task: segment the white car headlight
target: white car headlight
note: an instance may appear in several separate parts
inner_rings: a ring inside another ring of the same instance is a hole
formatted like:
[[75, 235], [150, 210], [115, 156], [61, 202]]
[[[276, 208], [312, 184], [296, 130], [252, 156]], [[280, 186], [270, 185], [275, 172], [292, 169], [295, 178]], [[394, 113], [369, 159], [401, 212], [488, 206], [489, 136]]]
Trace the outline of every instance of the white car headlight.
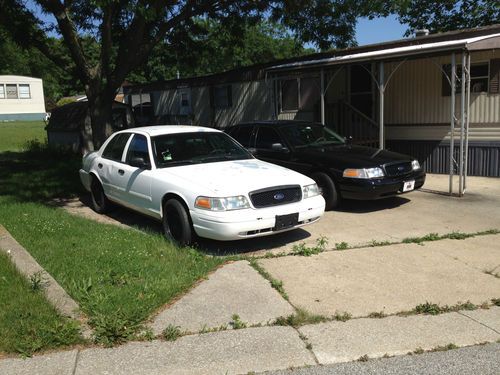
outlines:
[[304, 199], [320, 195], [320, 192], [318, 187], [316, 183], [308, 185], [307, 185], [302, 188], [303, 195], [303, 199]]
[[353, 169], [345, 169], [343, 173], [343, 177], [355, 178], [362, 179], [367, 179], [384, 177], [384, 173], [382, 169], [378, 167], [373, 168]]
[[239, 195], [241, 196], [225, 197], [219, 198], [200, 196], [196, 198], [195, 203], [195, 207], [208, 210], [217, 211], [223, 211], [236, 210], [250, 208], [249, 202], [245, 196]]
[[419, 170], [421, 168], [418, 160], [413, 160], [412, 163], [412, 169], [415, 170]]

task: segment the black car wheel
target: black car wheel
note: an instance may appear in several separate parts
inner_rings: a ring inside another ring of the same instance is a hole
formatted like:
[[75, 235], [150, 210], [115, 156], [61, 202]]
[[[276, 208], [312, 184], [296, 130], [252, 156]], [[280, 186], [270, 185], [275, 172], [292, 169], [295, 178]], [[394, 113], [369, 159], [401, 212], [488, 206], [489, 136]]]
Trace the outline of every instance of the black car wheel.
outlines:
[[106, 196], [103, 189], [101, 184], [96, 177], [92, 177], [91, 186], [91, 190], [92, 206], [93, 210], [98, 213], [103, 214], [109, 211], [111, 203]]
[[191, 244], [193, 239], [193, 232], [189, 216], [185, 207], [179, 200], [173, 198], [168, 200], [164, 205], [163, 210], [163, 223], [164, 233], [167, 238], [168, 239], [182, 246]]
[[311, 175], [311, 177], [317, 184], [322, 193], [323, 198], [324, 197], [326, 205], [325, 206], [325, 210], [330, 210], [339, 206], [339, 196], [335, 184], [329, 176], [325, 173], [321, 172], [318, 172]]

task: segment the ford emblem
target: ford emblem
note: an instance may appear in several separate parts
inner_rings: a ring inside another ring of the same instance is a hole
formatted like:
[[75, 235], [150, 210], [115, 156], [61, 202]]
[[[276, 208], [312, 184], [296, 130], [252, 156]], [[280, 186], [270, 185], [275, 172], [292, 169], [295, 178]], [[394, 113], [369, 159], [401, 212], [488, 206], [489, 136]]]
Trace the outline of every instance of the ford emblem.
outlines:
[[273, 198], [276, 200], [280, 200], [284, 199], [285, 195], [283, 193], [279, 192], [279, 193], [274, 194]]

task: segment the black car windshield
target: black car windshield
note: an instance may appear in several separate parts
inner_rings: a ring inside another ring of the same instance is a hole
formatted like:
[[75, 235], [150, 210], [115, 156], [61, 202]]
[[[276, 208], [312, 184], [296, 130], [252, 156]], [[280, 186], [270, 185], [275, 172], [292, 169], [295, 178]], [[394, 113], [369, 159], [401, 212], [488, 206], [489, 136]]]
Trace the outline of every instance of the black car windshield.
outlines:
[[152, 137], [152, 146], [157, 168], [161, 168], [192, 164], [215, 162], [229, 160], [236, 160], [253, 159], [252, 155], [224, 133], [208, 132], [197, 132], [170, 134]]
[[343, 137], [326, 127], [320, 124], [310, 123], [299, 123], [297, 124], [292, 124], [284, 126], [281, 128], [284, 135], [293, 147], [297, 148], [313, 146], [336, 145], [340, 145], [345, 143]]

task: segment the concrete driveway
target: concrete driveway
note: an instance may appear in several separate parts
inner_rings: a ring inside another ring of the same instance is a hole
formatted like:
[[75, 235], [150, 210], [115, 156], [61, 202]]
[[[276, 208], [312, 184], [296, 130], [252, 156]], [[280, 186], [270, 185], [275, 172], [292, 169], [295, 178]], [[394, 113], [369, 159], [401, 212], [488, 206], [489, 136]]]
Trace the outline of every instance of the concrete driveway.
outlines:
[[[346, 242], [351, 248], [370, 244], [374, 241], [381, 241], [399, 242], [408, 237], [419, 237], [431, 233], [445, 234], [455, 231], [470, 233], [492, 229], [500, 229], [500, 179], [494, 178], [468, 177], [468, 190], [465, 196], [461, 198], [446, 195], [448, 184], [448, 175], [428, 175], [424, 189], [392, 198], [376, 201], [344, 201], [339, 210], [326, 212], [319, 222], [301, 229], [265, 237], [239, 241], [221, 242], [201, 239], [198, 246], [205, 252], [216, 255], [235, 254], [262, 255], [268, 252], [278, 253], [291, 251], [294, 245], [304, 242], [308, 245], [314, 245], [317, 239], [324, 236], [328, 241], [328, 248], [335, 248], [335, 243]], [[57, 202], [70, 212], [107, 223], [129, 226], [143, 227], [158, 232], [162, 230], [160, 223], [125, 209], [117, 208], [107, 216], [99, 215], [89, 208], [89, 203], [85, 198], [81, 200]]]

